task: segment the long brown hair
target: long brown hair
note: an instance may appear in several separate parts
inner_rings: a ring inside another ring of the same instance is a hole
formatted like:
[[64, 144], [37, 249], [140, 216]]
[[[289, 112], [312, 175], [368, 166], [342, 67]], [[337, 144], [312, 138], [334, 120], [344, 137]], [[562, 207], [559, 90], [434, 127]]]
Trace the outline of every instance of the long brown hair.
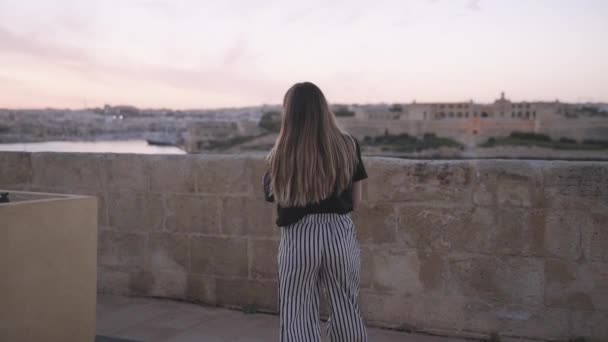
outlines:
[[267, 158], [270, 166], [271, 183], [270, 188], [278, 204], [285, 207], [302, 206], [311, 203], [317, 203], [333, 194], [344, 190], [351, 184], [357, 160], [355, 143], [352, 137], [344, 133], [339, 127], [322, 91], [314, 83], [304, 82], [293, 85], [284, 96], [281, 128], [277, 139]]

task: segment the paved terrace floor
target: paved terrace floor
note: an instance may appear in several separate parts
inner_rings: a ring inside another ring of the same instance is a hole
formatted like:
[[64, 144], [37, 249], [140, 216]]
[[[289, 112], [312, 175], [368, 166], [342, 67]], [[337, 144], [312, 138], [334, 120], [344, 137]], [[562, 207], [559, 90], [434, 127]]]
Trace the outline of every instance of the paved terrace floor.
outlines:
[[[267, 342], [278, 341], [278, 316], [266, 314], [246, 314], [240, 311], [205, 306], [168, 300], [104, 295], [99, 295], [97, 307], [97, 342], [125, 342], [129, 341], [148, 342], [164, 341], [171, 342], [231, 342], [235, 341], [244, 342]], [[468, 340], [407, 333], [373, 328], [368, 328], [369, 342], [463, 342]], [[326, 329], [322, 322], [322, 330]], [[323, 341], [329, 341], [324, 336]]]

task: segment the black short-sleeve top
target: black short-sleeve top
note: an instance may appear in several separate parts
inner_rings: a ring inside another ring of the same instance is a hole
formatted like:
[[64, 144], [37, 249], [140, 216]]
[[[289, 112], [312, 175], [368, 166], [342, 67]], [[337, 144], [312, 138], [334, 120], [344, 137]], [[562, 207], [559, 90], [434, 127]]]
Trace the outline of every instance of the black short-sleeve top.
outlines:
[[[368, 178], [361, 156], [361, 152], [359, 144], [353, 136], [356, 147], [357, 163], [350, 186], [337, 195], [337, 193], [315, 204], [311, 204], [301, 207], [282, 207], [277, 204], [277, 212], [278, 216], [276, 222], [277, 226], [283, 227], [297, 222], [308, 214], [319, 213], [334, 213], [343, 214], [353, 211], [353, 205], [352, 196], [353, 194], [352, 183]], [[263, 184], [266, 201], [274, 202], [274, 196], [269, 192], [270, 179], [269, 174], [267, 171], [264, 175]]]

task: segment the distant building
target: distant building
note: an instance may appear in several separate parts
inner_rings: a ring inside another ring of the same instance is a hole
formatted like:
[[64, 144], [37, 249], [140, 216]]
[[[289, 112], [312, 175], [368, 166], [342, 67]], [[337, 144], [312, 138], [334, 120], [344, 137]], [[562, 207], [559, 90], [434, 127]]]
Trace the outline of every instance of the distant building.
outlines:
[[124, 105], [112, 106], [106, 104], [103, 109], [103, 113], [107, 115], [123, 115], [124, 117], [131, 116], [137, 116], [141, 114], [141, 111], [136, 107], [128, 105]]
[[339, 119], [340, 123], [348, 131], [360, 137], [379, 135], [388, 133], [393, 134], [407, 134], [417, 136], [421, 136], [427, 133], [434, 133], [440, 136], [450, 137], [469, 145], [473, 145], [493, 136], [506, 136], [513, 132], [534, 132], [539, 133], [547, 130], [562, 134], [567, 131], [563, 126], [569, 109], [568, 105], [556, 101], [552, 102], [531, 102], [527, 101], [515, 102], [507, 99], [504, 93], [492, 103], [486, 104], [471, 101], [455, 102], [442, 102], [420, 103], [415, 101], [407, 105], [394, 105], [362, 109], [358, 108], [353, 119]]

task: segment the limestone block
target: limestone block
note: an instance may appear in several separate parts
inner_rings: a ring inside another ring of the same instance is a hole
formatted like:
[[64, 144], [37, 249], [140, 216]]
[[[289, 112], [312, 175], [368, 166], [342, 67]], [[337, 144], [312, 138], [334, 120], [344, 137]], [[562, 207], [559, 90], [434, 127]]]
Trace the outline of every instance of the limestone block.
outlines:
[[104, 231], [99, 231], [98, 246], [98, 264], [105, 266], [144, 266], [146, 259], [146, 252], [147, 237], [145, 234], [111, 231]]
[[178, 155], [154, 155], [149, 157], [148, 161], [150, 178], [150, 191], [154, 192], [173, 193], [194, 193], [196, 190], [196, 181], [195, 177], [197, 165], [194, 158], [190, 156]]
[[58, 153], [50, 152], [48, 153], [32, 153], [31, 157], [33, 173], [33, 177], [32, 182], [34, 185], [67, 189], [79, 188], [84, 189], [102, 189], [100, 154], [84, 153]]
[[582, 234], [583, 251], [586, 259], [591, 260], [608, 262], [608, 213], [600, 214], [602, 213], [590, 213], [591, 224], [587, 226], [581, 226]]
[[98, 265], [97, 272], [97, 292], [100, 293], [120, 295], [129, 295], [130, 293], [129, 284], [130, 274], [128, 270], [120, 267], [110, 266]]
[[426, 253], [415, 250], [376, 249], [372, 255], [371, 268], [373, 287], [374, 291], [379, 292], [385, 292], [406, 295], [416, 295], [422, 293], [429, 293], [443, 290], [445, 273], [443, 263], [440, 257], [436, 254]]
[[571, 311], [570, 314], [571, 317], [570, 322], [572, 329], [570, 336], [584, 337], [586, 342], [604, 342], [608, 340], [608, 321], [608, 312], [604, 311]]
[[195, 195], [177, 195], [171, 194], [166, 196], [166, 228], [171, 231], [178, 232], [184, 232], [211, 234], [219, 234], [219, 210], [218, 206], [219, 199], [212, 197], [203, 197]]
[[153, 171], [149, 161], [151, 156], [132, 154], [104, 154], [101, 160], [101, 167], [102, 181], [106, 189], [113, 191], [129, 189], [143, 192], [149, 189], [150, 172]]
[[197, 302], [201, 302], [207, 304], [214, 305], [216, 304], [215, 291], [216, 293], [215, 277], [196, 274], [189, 274], [187, 281], [186, 295], [186, 299]]
[[449, 287], [447, 291], [451, 295], [464, 296], [470, 298], [476, 298], [491, 303], [505, 303], [537, 307], [543, 303], [543, 290], [544, 266], [542, 259], [527, 257], [492, 256], [461, 253], [452, 253], [447, 258], [449, 272], [448, 281]]
[[471, 203], [470, 175], [470, 168], [465, 162], [433, 161], [424, 162], [416, 161], [396, 160], [384, 158], [370, 160], [369, 167], [373, 172], [373, 176], [369, 178], [368, 191], [368, 199], [373, 204], [379, 202], [456, 202], [464, 205]]
[[608, 263], [593, 262], [585, 263], [576, 262], [554, 259], [547, 259], [545, 269], [545, 306], [554, 307], [576, 310], [599, 310], [608, 311], [608, 273]]
[[496, 220], [494, 210], [480, 207], [451, 207], [403, 206], [399, 209], [398, 234], [398, 239], [408, 247], [426, 250], [441, 250], [488, 251], [488, 246]]
[[32, 170], [30, 158], [30, 153], [22, 152], [0, 152], [0, 186], [4, 186], [20, 184], [26, 184], [32, 182]]
[[222, 205], [222, 212], [221, 216], [222, 228], [222, 233], [230, 235], [238, 235], [260, 237], [278, 237], [280, 233], [279, 227], [275, 225], [276, 215], [276, 210], [275, 205], [254, 197], [225, 197], [221, 199]]
[[358, 235], [359, 242], [362, 244], [370, 243], [374, 244], [389, 243], [397, 243], [396, 233], [397, 229], [397, 216], [392, 204], [380, 204], [374, 205], [364, 204], [353, 211], [353, 219]]
[[583, 211], [563, 210], [547, 210], [545, 220], [545, 250], [547, 255], [554, 256], [571, 260], [577, 260], [582, 256], [581, 247], [581, 227], [590, 227], [592, 225], [589, 214]]
[[231, 237], [232, 238], [196, 236], [191, 236], [189, 241], [190, 257], [191, 273], [206, 275], [229, 276], [236, 276], [244, 278], [248, 276], [248, 263], [247, 240], [243, 238]]
[[251, 184], [251, 169], [249, 161], [245, 155], [224, 155], [212, 156], [206, 155], [196, 159], [196, 168], [195, 168], [197, 187], [197, 192], [204, 194], [225, 194], [238, 195], [253, 194], [253, 189], [259, 189], [259, 184], [261, 181]]
[[375, 251], [369, 247], [361, 246], [360, 265], [360, 289], [368, 289], [372, 288], [374, 274], [374, 255]]
[[543, 164], [544, 184], [544, 195], [547, 206], [553, 208], [593, 210], [599, 212], [608, 210], [608, 178], [608, 167], [606, 163], [594, 162], [562, 162], [557, 161]]
[[219, 305], [236, 306], [254, 305], [259, 310], [277, 312], [278, 296], [278, 287], [276, 281], [247, 280], [243, 279], [232, 279], [216, 278], [216, 291], [217, 301]]
[[543, 209], [532, 209], [504, 207], [497, 210], [498, 224], [490, 228], [494, 233], [491, 238], [491, 251], [496, 254], [503, 255], [540, 256], [544, 255], [545, 223], [545, 213]]
[[130, 274], [129, 287], [132, 293], [138, 295], [168, 298], [182, 299], [186, 297], [187, 281], [187, 273], [183, 270], [172, 271], [166, 270], [159, 270], [146, 268]]
[[266, 162], [263, 157], [258, 157], [254, 157], [248, 162], [251, 169], [251, 173], [250, 184], [252, 184], [253, 195], [256, 199], [264, 201], [264, 196], [262, 184], [263, 174], [268, 170], [268, 166]]
[[250, 240], [249, 243], [251, 254], [251, 277], [255, 279], [269, 279], [276, 280], [278, 275], [277, 263], [279, 242], [278, 240]]
[[130, 191], [127, 190], [108, 193], [108, 206], [109, 225], [113, 228], [122, 231], [155, 231], [162, 230], [163, 226], [164, 206], [163, 200], [163, 195]]
[[474, 162], [473, 179], [473, 196], [475, 204], [484, 205], [493, 205], [523, 207], [537, 207], [542, 206], [543, 201], [542, 182], [542, 175], [540, 167], [537, 163], [529, 161], [500, 161], [492, 160], [490, 161], [483, 160]]
[[147, 252], [147, 264], [150, 269], [155, 270], [170, 270], [183, 272], [189, 270], [189, 261], [188, 238], [186, 235], [173, 233], [159, 232], [155, 232], [149, 234], [149, 240]]

